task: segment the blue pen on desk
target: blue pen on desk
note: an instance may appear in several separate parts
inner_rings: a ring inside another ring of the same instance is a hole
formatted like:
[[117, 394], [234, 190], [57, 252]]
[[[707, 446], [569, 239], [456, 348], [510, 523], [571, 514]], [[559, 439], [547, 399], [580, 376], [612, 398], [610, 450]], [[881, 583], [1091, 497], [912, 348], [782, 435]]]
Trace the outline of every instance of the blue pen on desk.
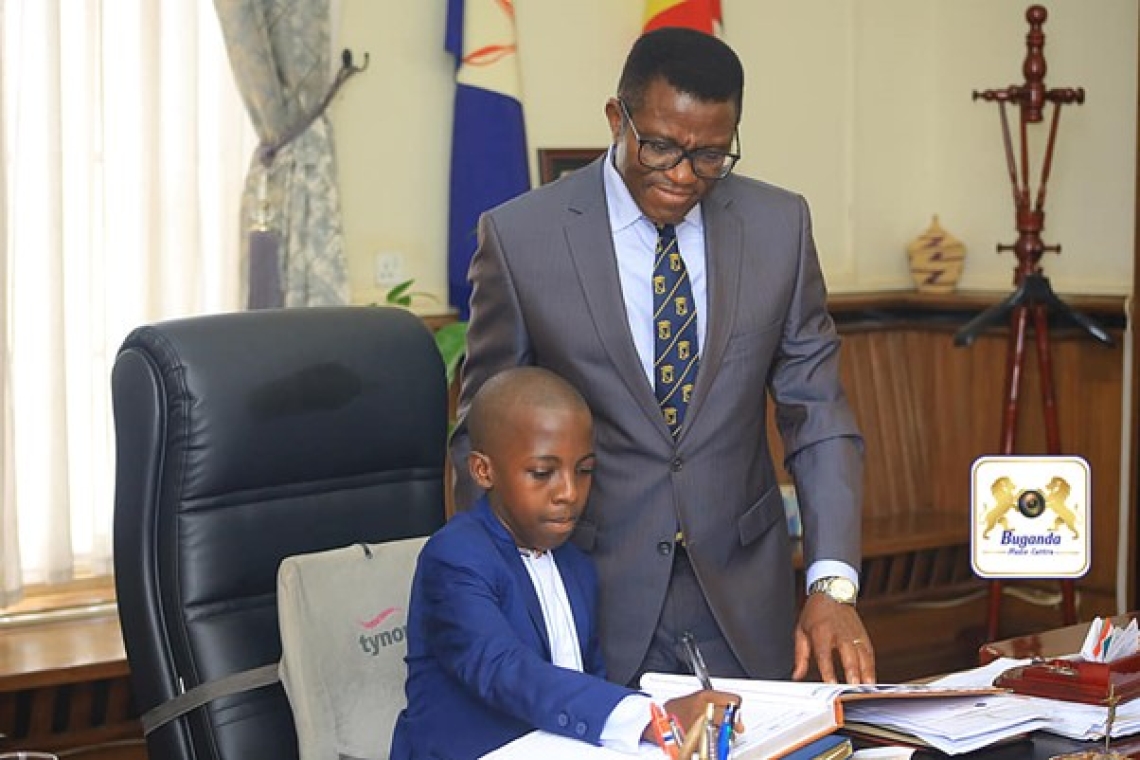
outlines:
[[718, 760], [728, 760], [731, 748], [735, 715], [737, 707], [736, 703], [729, 703], [726, 707], [724, 712], [722, 724], [719, 731], [717, 746], [717, 754]]

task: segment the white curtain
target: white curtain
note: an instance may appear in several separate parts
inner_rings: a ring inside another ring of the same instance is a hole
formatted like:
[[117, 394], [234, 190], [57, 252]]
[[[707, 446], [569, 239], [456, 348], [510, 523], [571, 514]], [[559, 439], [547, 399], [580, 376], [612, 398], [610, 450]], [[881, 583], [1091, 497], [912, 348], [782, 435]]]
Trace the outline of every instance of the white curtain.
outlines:
[[110, 573], [114, 465], [109, 376], [118, 346], [132, 327], [165, 318], [239, 308], [239, 205], [247, 159], [257, 142], [233, 81], [210, 0], [0, 0], [0, 98], [3, 132], [3, 175], [7, 192], [0, 216], [7, 221], [0, 258], [0, 316], [6, 323], [0, 334], [0, 426], [4, 442], [0, 471], [0, 607], [15, 600], [24, 584], [69, 581], [78, 575]]

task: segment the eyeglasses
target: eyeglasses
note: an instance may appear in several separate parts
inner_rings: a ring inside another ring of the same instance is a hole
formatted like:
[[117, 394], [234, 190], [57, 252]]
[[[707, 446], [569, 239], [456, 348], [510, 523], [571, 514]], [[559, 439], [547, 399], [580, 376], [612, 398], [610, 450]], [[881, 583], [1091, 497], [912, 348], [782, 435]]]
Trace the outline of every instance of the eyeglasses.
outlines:
[[[702, 179], [713, 180], [723, 179], [731, 172], [739, 158], [740, 154], [708, 148], [700, 148], [689, 151], [671, 141], [641, 137], [623, 100], [619, 98], [618, 101], [624, 117], [629, 124], [638, 143], [638, 160], [644, 167], [655, 170], [666, 171], [672, 169], [688, 158], [694, 174]], [[734, 142], [739, 146], [739, 133], [734, 129]]]

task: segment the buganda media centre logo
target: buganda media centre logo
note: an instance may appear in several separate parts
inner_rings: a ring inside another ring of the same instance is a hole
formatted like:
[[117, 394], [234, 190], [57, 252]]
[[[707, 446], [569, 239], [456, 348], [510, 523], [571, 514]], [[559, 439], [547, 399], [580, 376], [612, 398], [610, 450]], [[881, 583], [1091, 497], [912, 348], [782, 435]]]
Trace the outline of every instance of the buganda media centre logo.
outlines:
[[398, 607], [389, 607], [382, 610], [374, 617], [366, 621], [358, 622], [363, 631], [359, 634], [358, 643], [364, 653], [373, 656], [378, 656], [382, 650], [390, 646], [401, 644], [406, 640], [407, 627], [403, 609]]
[[972, 490], [974, 521], [972, 533], [972, 563], [976, 573], [983, 578], [1079, 578], [1088, 571], [1091, 546], [1089, 512], [1090, 490], [1090, 472], [1087, 462], [1077, 456], [983, 456], [974, 463]]

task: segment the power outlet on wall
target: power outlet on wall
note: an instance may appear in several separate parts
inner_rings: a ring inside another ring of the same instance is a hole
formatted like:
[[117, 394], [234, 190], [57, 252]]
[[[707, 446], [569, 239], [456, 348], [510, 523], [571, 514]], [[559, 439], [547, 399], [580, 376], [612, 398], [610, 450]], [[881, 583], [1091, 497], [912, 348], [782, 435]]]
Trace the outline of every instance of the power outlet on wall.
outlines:
[[374, 261], [374, 283], [380, 287], [391, 287], [400, 283], [406, 279], [404, 272], [404, 263], [402, 254], [390, 251], [382, 251], [375, 254]]

